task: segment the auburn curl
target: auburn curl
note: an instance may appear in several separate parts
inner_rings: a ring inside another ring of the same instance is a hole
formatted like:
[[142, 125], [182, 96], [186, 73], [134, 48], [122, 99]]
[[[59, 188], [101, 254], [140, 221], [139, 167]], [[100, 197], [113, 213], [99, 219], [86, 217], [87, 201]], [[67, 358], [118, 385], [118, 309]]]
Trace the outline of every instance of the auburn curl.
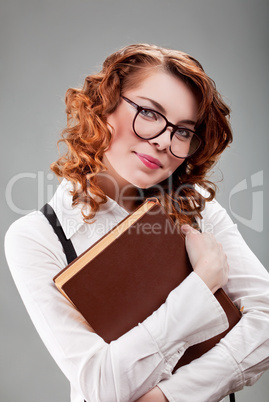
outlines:
[[[102, 69], [99, 73], [87, 76], [82, 89], [74, 88], [68, 89], [65, 96], [67, 119], [67, 126], [62, 132], [62, 136], [59, 142], [67, 145], [67, 151], [55, 162], [51, 166], [52, 171], [60, 177], [65, 178], [73, 183], [73, 206], [82, 203], [82, 212], [85, 222], [90, 222], [98, 210], [100, 204], [107, 202], [107, 197], [97, 184], [97, 174], [105, 171], [105, 167], [102, 161], [103, 154], [109, 147], [111, 135], [106, 122], [109, 115], [116, 109], [121, 95], [127, 90], [133, 88], [155, 68], [169, 73], [185, 82], [197, 98], [199, 104], [198, 119], [195, 130], [202, 140], [202, 144], [197, 153], [186, 159], [168, 179], [158, 185], [143, 191], [144, 198], [151, 196], [157, 197], [175, 221], [179, 223], [194, 223], [196, 217], [200, 217], [206, 201], [210, 201], [215, 197], [216, 187], [207, 177], [208, 172], [216, 162], [223, 151], [232, 142], [232, 134], [229, 120], [230, 110], [216, 89], [214, 81], [207, 76], [199, 62], [194, 58], [183, 52], [145, 44], [134, 44], [126, 47], [112, 54], [104, 61]], [[197, 186], [206, 190], [206, 196], [197, 191]]]

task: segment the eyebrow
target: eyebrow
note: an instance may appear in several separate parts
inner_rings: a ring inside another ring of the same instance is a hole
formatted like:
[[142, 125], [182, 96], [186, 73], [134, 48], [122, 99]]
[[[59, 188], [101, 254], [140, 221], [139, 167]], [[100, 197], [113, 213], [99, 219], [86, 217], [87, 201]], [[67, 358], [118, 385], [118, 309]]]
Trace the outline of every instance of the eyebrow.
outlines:
[[[143, 97], [139, 96], [140, 99], [149, 101], [150, 102], [151, 102], [154, 107], [159, 110], [162, 114], [166, 115], [167, 113], [163, 106], [156, 101], [152, 99], [145, 97]], [[193, 125], [195, 126], [197, 122], [192, 120], [186, 119], [180, 121], [180, 124], [186, 124]]]

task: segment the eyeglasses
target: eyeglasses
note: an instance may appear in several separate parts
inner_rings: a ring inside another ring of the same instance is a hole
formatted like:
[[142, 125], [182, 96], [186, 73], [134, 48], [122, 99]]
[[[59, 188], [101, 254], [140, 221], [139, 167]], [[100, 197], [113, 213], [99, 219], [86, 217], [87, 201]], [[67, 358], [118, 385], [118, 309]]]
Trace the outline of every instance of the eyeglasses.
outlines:
[[201, 140], [197, 134], [193, 131], [184, 127], [177, 126], [168, 121], [164, 115], [154, 110], [140, 106], [126, 97], [122, 96], [123, 99], [131, 105], [136, 108], [137, 111], [134, 117], [133, 124], [133, 130], [138, 137], [145, 140], [156, 138], [166, 131], [167, 127], [172, 127], [170, 142], [171, 141], [169, 149], [172, 154], [173, 155], [178, 158], [186, 158], [192, 156], [197, 151], [201, 144]]

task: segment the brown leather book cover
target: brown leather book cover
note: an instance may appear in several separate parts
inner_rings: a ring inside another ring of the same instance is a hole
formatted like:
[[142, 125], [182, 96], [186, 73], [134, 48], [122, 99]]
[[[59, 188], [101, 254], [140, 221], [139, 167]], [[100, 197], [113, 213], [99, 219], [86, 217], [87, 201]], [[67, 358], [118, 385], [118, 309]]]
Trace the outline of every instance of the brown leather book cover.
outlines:
[[[53, 279], [58, 288], [80, 312], [94, 330], [98, 334], [108, 343], [116, 339], [145, 319], [164, 303], [169, 293], [185, 279], [192, 271], [185, 247], [184, 237], [179, 232], [175, 224], [158, 201], [148, 200], [131, 215], [126, 218], [96, 243], [70, 264]], [[214, 346], [241, 318], [241, 314], [223, 290], [219, 289], [215, 295], [225, 311], [229, 320], [229, 327], [227, 331], [209, 340], [190, 347], [179, 361], [175, 369], [199, 357]]]

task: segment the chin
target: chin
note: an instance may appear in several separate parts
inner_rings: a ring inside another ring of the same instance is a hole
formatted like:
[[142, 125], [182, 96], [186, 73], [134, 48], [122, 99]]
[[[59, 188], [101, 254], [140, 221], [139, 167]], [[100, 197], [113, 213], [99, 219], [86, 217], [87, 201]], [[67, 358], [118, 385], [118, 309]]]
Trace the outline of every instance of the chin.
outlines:
[[155, 186], [158, 184], [154, 182], [155, 183], [147, 183], [141, 182], [143, 183], [137, 182], [136, 183], [132, 183], [132, 186], [133, 184], [136, 188], [145, 189], [145, 190]]
[[125, 175], [124, 178], [126, 182], [135, 187], [139, 189], [143, 189], [145, 190], [155, 186], [157, 186], [165, 179], [161, 178], [154, 178], [156, 179], [152, 181], [151, 182], [150, 177], [142, 177], [145, 175], [139, 175]]

